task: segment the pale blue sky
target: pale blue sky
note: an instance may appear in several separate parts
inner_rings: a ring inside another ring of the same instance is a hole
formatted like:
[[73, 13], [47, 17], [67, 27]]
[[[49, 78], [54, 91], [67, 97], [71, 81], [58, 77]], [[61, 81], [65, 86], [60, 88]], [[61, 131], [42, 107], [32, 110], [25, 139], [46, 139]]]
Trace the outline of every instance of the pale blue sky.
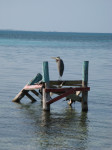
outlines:
[[95, 32], [108, 33], [112, 33], [112, 0], [0, 0], [0, 29], [7, 29], [20, 30], [41, 31], [46, 31], [77, 32]]

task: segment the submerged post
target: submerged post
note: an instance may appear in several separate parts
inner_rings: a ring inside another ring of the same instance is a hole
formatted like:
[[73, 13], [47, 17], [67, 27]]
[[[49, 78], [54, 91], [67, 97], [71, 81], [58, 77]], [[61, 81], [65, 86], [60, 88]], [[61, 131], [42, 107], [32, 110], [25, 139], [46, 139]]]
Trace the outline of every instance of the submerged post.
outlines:
[[43, 110], [49, 111], [50, 109], [50, 105], [45, 103], [48, 102], [50, 99], [50, 93], [45, 91], [45, 88], [49, 88], [49, 73], [48, 62], [46, 61], [44, 62], [43, 63], [43, 79], [42, 79], [44, 83], [43, 94]]
[[[88, 85], [88, 73], [89, 61], [84, 61], [83, 66], [82, 79], [82, 87], [87, 87]], [[83, 111], [87, 112], [88, 110], [88, 91], [83, 91], [82, 94], [82, 111]]]

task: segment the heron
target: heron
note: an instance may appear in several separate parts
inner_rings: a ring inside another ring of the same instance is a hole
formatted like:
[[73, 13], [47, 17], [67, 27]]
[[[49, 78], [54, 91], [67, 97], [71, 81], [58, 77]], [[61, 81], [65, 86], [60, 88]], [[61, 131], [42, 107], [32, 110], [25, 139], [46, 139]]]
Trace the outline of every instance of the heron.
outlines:
[[59, 80], [62, 76], [64, 71], [64, 63], [62, 59], [58, 56], [59, 57], [52, 57], [52, 59], [55, 59], [57, 64], [59, 75]]

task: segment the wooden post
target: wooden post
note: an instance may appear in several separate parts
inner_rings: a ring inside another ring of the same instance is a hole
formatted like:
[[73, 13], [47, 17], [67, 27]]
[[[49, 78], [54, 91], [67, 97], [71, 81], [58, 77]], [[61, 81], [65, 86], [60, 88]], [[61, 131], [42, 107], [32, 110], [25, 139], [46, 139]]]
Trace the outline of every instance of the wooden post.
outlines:
[[28, 84], [29, 85], [35, 85], [33, 84], [37, 83], [42, 80], [42, 76], [39, 72]]
[[43, 95], [43, 110], [50, 111], [50, 105], [46, 103], [50, 100], [50, 92], [46, 92], [45, 89], [45, 88], [49, 88], [49, 73], [48, 62], [46, 61], [47, 62], [43, 62], [43, 77], [42, 81], [44, 82]]
[[[84, 61], [83, 66], [82, 79], [82, 87], [87, 87], [88, 85], [88, 73], [89, 61]], [[88, 91], [83, 91], [82, 94], [82, 111], [87, 112], [88, 110]]]

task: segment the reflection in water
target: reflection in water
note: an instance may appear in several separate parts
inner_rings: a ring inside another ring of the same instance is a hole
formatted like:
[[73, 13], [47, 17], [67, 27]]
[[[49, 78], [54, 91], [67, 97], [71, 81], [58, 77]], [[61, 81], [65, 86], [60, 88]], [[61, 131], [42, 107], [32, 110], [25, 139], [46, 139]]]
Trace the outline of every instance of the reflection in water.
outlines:
[[68, 108], [64, 109], [64, 108], [60, 111], [57, 110], [57, 112], [48, 112], [42, 111], [41, 107], [38, 105], [35, 106], [31, 104], [25, 105], [21, 104], [21, 108], [23, 109], [25, 114], [25, 118], [33, 120], [31, 121], [31, 125], [35, 128], [31, 128], [33, 129], [33, 133], [36, 136], [34, 140], [36, 145], [39, 149], [72, 149], [78, 149], [82, 150], [87, 149], [88, 131], [88, 124], [89, 122], [87, 117], [87, 113], [78, 113], [74, 110], [76, 109]]

